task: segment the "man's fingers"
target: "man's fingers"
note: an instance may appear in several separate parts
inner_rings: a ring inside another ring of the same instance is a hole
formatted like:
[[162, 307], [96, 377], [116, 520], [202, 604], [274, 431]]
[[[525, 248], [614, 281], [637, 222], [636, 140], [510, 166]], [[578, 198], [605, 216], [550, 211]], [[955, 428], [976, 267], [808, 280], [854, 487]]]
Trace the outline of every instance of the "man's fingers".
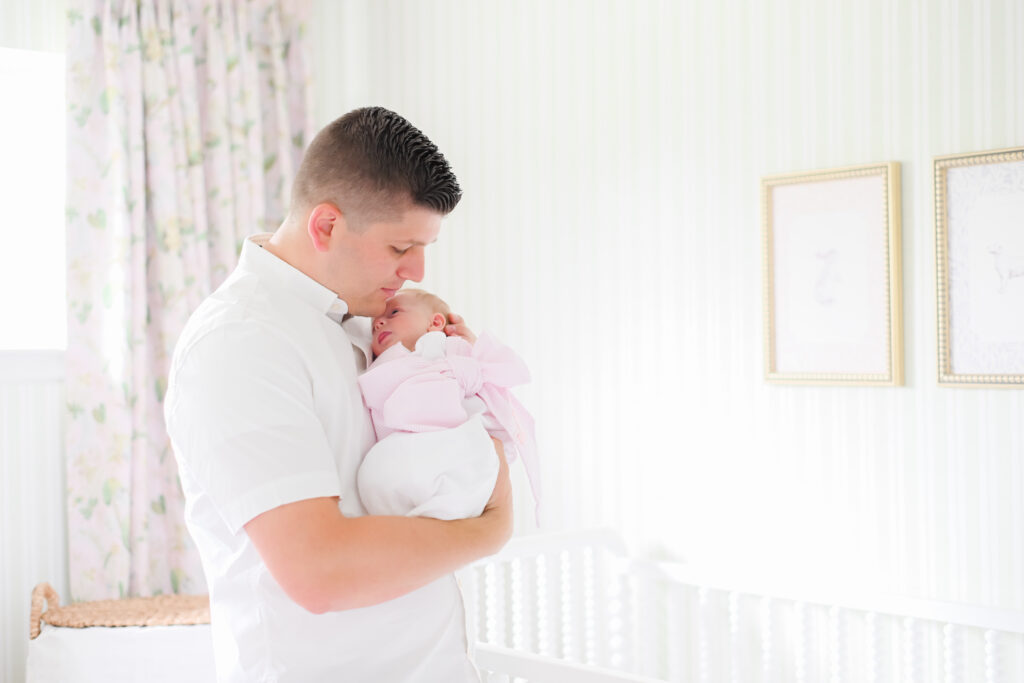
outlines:
[[447, 336], [456, 336], [461, 337], [471, 344], [476, 342], [476, 336], [465, 323], [462, 317], [452, 312], [448, 317], [449, 324], [445, 326], [444, 331]]

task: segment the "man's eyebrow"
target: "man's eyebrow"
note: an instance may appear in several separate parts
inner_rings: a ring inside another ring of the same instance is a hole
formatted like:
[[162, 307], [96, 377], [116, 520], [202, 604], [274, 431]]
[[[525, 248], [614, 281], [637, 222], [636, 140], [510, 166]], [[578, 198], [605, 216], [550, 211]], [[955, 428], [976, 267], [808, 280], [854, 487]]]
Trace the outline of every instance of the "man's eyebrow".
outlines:
[[437, 236], [429, 242], [424, 242], [416, 240], [409, 240], [403, 241], [399, 240], [399, 244], [409, 244], [415, 246], [426, 246], [437, 242]]

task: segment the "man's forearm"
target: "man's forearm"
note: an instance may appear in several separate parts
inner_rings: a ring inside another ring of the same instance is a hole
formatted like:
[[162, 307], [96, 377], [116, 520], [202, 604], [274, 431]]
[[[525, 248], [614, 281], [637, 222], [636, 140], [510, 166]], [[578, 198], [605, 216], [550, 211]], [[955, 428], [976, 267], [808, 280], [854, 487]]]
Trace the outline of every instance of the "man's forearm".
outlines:
[[378, 516], [346, 518], [339, 511], [337, 498], [315, 498], [279, 506], [258, 516], [245, 525], [245, 529], [271, 574], [293, 601], [315, 613], [369, 606], [404, 595], [477, 559], [498, 552], [512, 534], [512, 499], [508, 468], [500, 442], [494, 439], [499, 459], [499, 472], [493, 493], [480, 517], [447, 521], [429, 518]]
[[476, 518], [447, 521], [428, 518], [373, 516], [346, 518], [338, 510], [336, 498], [319, 498], [283, 505], [255, 518], [244, 527], [271, 574], [292, 600], [314, 613], [368, 606], [398, 597], [418, 588], [475, 560], [498, 551], [511, 533], [510, 509], [493, 508]]
[[378, 604], [413, 591], [480, 558], [498, 552], [507, 538], [501, 529], [502, 522], [499, 515], [485, 515], [478, 518], [447, 521], [424, 518], [370, 516], [343, 520], [344, 530], [335, 546], [320, 558], [325, 563], [316, 574], [324, 578], [324, 611], [342, 610]]

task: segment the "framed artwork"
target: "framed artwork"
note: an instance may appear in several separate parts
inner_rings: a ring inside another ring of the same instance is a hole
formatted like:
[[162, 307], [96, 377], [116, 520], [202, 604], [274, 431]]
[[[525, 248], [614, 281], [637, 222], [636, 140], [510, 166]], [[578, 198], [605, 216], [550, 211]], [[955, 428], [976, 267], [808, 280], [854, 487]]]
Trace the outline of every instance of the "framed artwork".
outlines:
[[1024, 387], [1024, 148], [937, 157], [934, 162], [936, 245], [936, 273], [938, 320], [938, 380], [940, 385]]
[[765, 351], [766, 378], [769, 382], [813, 384], [902, 385], [903, 367], [900, 208], [900, 165], [895, 162], [816, 171], [773, 175], [761, 179], [762, 200]]

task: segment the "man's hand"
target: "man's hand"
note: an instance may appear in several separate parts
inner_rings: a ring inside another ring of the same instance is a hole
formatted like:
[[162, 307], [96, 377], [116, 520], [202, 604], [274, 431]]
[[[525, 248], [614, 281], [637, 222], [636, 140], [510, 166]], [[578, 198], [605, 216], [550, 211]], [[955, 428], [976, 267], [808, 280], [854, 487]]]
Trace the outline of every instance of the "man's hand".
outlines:
[[471, 344], [475, 343], [476, 339], [476, 335], [470, 329], [466, 324], [463, 318], [457, 314], [451, 313], [448, 317], [448, 323], [443, 330], [447, 336], [457, 336], [463, 338]]

